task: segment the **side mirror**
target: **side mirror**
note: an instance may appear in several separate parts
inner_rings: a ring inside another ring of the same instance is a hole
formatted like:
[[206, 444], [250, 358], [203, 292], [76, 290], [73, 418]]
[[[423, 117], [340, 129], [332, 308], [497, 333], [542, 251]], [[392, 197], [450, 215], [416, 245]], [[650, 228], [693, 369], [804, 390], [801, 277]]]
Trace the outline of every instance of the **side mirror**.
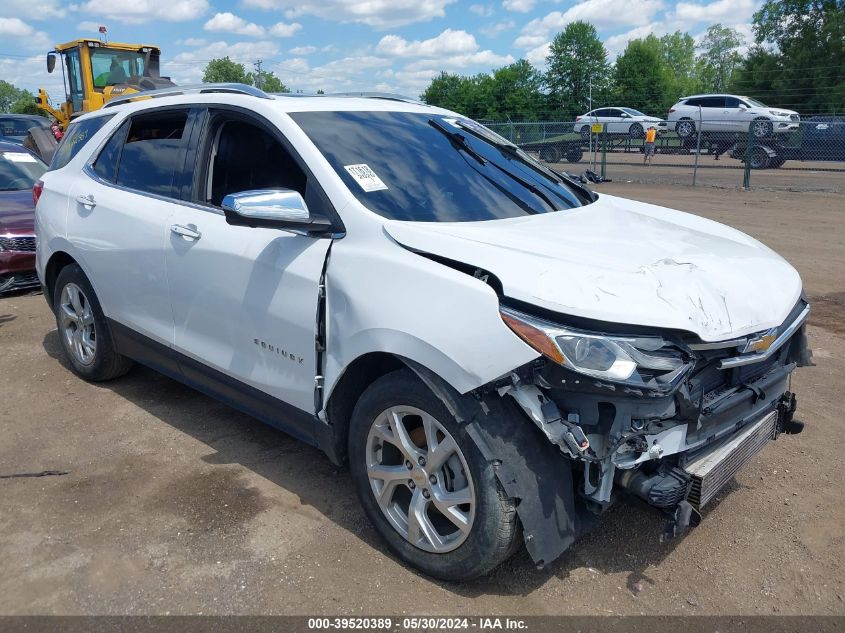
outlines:
[[308, 233], [328, 233], [334, 228], [328, 218], [310, 213], [301, 194], [290, 189], [269, 189], [267, 190], [252, 190], [226, 195], [221, 204], [228, 224], [236, 226], [258, 227], [296, 230]]
[[738, 103], [738, 108], [741, 109], [745, 110], [749, 109], [748, 105], [744, 104], [745, 103], [740, 103], [739, 105]]
[[47, 72], [52, 73], [55, 68], [56, 62], [56, 53], [47, 53]]

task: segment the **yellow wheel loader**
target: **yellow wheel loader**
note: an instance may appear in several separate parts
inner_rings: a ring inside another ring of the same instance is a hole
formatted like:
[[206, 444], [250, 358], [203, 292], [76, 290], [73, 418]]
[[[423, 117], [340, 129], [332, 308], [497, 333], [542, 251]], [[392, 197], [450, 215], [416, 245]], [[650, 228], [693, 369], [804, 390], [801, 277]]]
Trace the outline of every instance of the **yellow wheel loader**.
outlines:
[[169, 78], [160, 76], [160, 48], [150, 45], [107, 42], [94, 39], [79, 39], [58, 46], [47, 54], [47, 69], [50, 74], [54, 71], [58, 59], [61, 64], [66, 100], [57, 108], [51, 107], [47, 93], [43, 88], [39, 90], [36, 100], [39, 107], [51, 114], [56, 120], [61, 129], [65, 130], [74, 117], [100, 108], [112, 98], [143, 91], [170, 87], [175, 85]]

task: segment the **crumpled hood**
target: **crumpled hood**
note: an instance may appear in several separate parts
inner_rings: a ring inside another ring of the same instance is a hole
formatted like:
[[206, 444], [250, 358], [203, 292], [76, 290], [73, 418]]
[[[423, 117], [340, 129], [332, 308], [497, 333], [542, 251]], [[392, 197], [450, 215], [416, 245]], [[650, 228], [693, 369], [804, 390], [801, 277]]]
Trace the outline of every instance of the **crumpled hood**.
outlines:
[[34, 235], [34, 208], [31, 189], [18, 191], [0, 192], [0, 235]]
[[800, 297], [802, 284], [796, 269], [762, 243], [727, 226], [686, 213], [602, 194], [596, 202], [577, 209], [495, 221], [458, 223], [385, 222], [385, 231], [403, 246], [485, 269], [500, 278], [506, 296], [562, 314], [616, 323], [686, 330], [706, 341], [717, 341], [761, 331], [781, 324]]

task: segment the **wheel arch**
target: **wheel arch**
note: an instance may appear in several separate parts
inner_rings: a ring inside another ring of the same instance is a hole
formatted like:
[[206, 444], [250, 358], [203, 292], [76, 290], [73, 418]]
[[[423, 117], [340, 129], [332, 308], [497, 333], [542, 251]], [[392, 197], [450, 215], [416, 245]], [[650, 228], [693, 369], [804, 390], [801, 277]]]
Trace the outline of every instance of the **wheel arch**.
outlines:
[[52, 253], [44, 269], [45, 298], [50, 306], [53, 307], [53, 297], [55, 290], [55, 284], [61, 270], [69, 265], [75, 264], [80, 265], [71, 255], [64, 251], [59, 250]]

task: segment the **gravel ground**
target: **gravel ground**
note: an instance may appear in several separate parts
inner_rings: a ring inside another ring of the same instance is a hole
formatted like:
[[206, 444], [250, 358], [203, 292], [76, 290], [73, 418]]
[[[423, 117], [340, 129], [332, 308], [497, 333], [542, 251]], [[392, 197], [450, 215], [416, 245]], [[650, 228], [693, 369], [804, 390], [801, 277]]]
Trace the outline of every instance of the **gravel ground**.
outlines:
[[[751, 189], [803, 192], [826, 192], [845, 193], [845, 162], [837, 161], [818, 162], [789, 160], [780, 168], [774, 169], [752, 170], [750, 174]], [[650, 167], [644, 167], [642, 153], [607, 153], [606, 176], [616, 183], [639, 183], [692, 185], [695, 155], [655, 154]], [[744, 173], [744, 164], [724, 153], [717, 162], [712, 155], [700, 155], [696, 180], [697, 185], [725, 188], [738, 188], [742, 186]], [[593, 169], [593, 154], [586, 153], [579, 163], [564, 162], [553, 165], [557, 169], [579, 174], [588, 169]], [[596, 155], [596, 173], [600, 173], [601, 163], [601, 152]]]
[[818, 366], [797, 371], [793, 383], [799, 399], [798, 418], [808, 423], [803, 435], [779, 438], [748, 464], [707, 510], [704, 522], [683, 538], [661, 544], [662, 517], [643, 509], [620, 505], [603, 516], [596, 530], [550, 567], [536, 571], [523, 553], [487, 578], [463, 585], [435, 582], [409, 570], [388, 555], [357, 504], [349, 477], [315, 450], [143, 367], [112, 383], [92, 385], [75, 378], [59, 360], [59, 342], [52, 317], [41, 295], [18, 295], [0, 299], [0, 335], [3, 406], [0, 412], [0, 475], [60, 470], [64, 475], [0, 479], [0, 614], [639, 614], [845, 614], [845, 478], [841, 464], [845, 419], [840, 399], [845, 376], [845, 198], [821, 193], [729, 192], [712, 188], [663, 187], [610, 183], [598, 190], [683, 209], [735, 225], [771, 245], [799, 268], [815, 307], [809, 334]]

